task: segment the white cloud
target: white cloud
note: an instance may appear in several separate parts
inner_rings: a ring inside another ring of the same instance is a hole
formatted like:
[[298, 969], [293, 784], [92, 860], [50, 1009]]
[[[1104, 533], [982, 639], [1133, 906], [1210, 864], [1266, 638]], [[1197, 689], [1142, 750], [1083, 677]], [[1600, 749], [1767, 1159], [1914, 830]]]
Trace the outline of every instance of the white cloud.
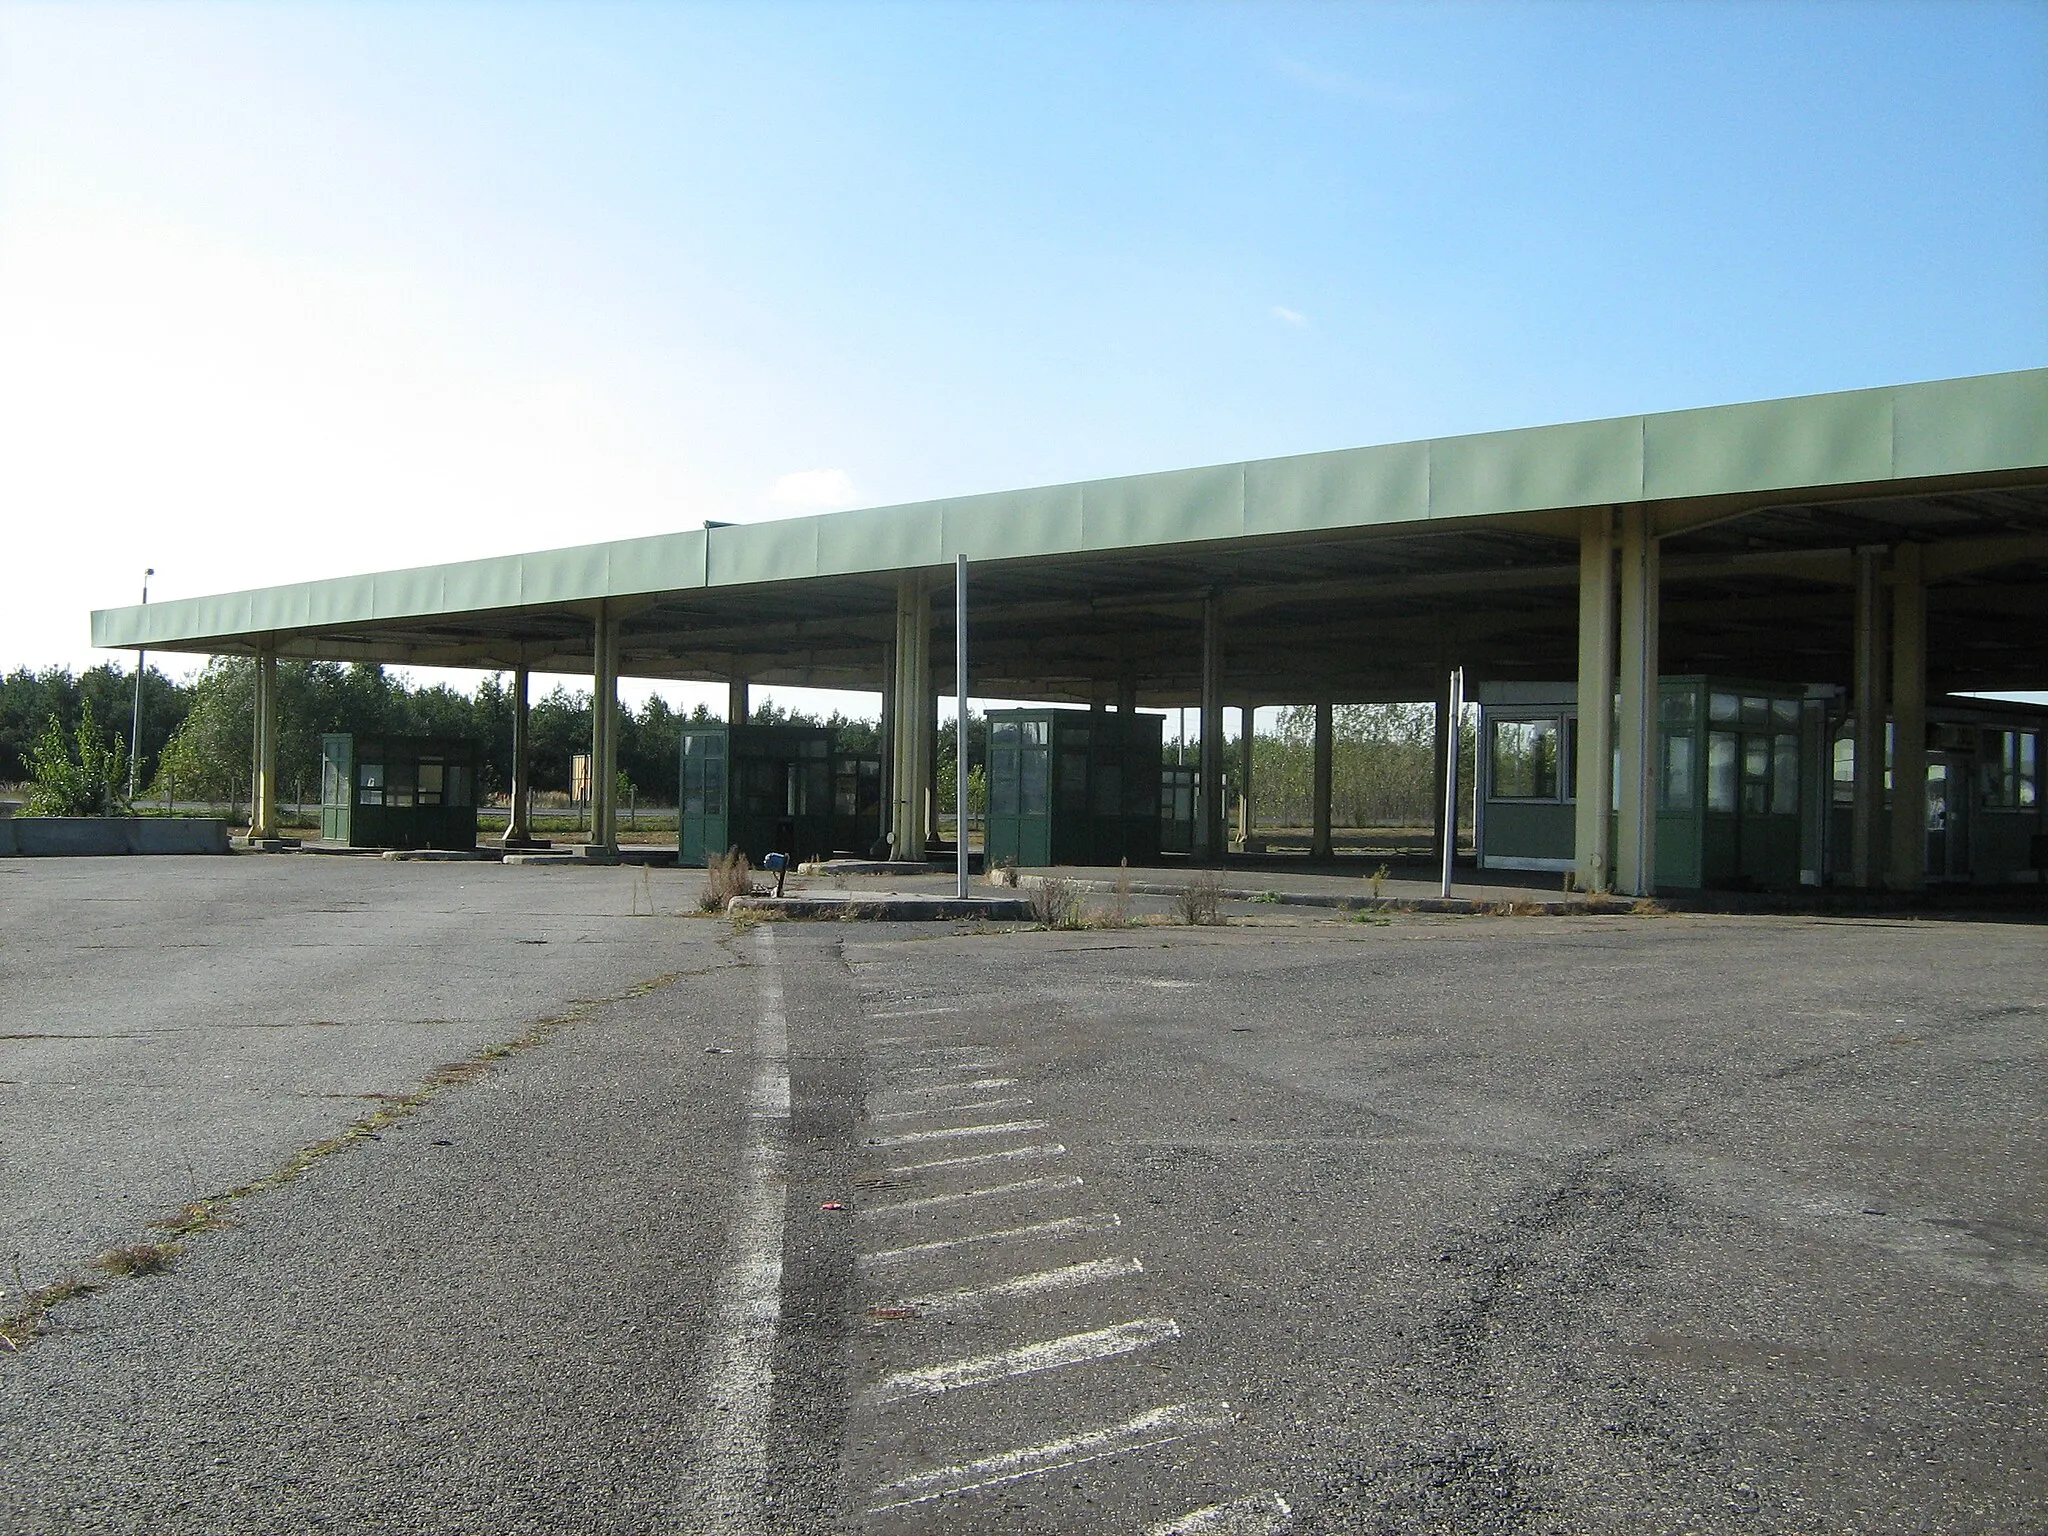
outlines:
[[779, 477], [770, 488], [769, 498], [775, 505], [797, 511], [820, 511], [849, 507], [857, 501], [858, 495], [847, 471], [841, 467], [788, 473]]
[[1422, 114], [1440, 112], [1458, 104], [1460, 98], [1453, 92], [1355, 77], [1339, 71], [1320, 68], [1283, 55], [1275, 57], [1273, 66], [1277, 73], [1319, 94], [1354, 100], [1390, 112]]
[[1270, 311], [1273, 317], [1291, 326], [1302, 327], [1307, 325], [1307, 316], [1301, 312], [1281, 305], [1274, 305]]

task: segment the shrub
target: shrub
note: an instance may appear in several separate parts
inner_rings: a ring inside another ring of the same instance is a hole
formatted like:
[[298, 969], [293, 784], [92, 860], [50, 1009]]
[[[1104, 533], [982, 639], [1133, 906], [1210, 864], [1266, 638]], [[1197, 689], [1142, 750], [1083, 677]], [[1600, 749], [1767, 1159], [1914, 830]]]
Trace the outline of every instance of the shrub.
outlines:
[[1191, 876], [1173, 897], [1173, 913], [1180, 922], [1190, 925], [1215, 925], [1221, 922], [1220, 904], [1222, 897], [1222, 884], [1220, 875], [1214, 871], [1201, 871]]
[[27, 756], [31, 777], [26, 809], [31, 816], [83, 817], [131, 815], [132, 811], [123, 792], [125, 754], [123, 741], [117, 734], [111, 746], [102, 745], [89, 700], [83, 702], [73, 741], [68, 744], [58, 718], [53, 714]]
[[1076, 929], [1084, 926], [1086, 919], [1085, 897], [1076, 882], [1057, 876], [1045, 876], [1036, 881], [1031, 888], [1030, 905], [1035, 920], [1049, 929]]

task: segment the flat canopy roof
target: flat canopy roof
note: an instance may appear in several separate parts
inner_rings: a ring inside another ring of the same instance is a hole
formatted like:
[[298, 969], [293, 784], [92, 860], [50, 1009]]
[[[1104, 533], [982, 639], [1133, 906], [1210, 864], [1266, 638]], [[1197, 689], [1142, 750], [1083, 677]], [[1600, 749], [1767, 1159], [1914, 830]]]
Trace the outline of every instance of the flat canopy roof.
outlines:
[[1423, 697], [1445, 658], [1503, 677], [1572, 675], [1579, 509], [1648, 505], [1664, 538], [1666, 658], [1694, 669], [1827, 681], [1844, 672], [1850, 551], [1910, 539], [1943, 547], [1930, 557], [1936, 686], [2040, 687], [2048, 656], [2048, 369], [1235, 463], [689, 532], [95, 611], [94, 645], [220, 654], [271, 646], [286, 657], [588, 672], [593, 604], [608, 598], [620, 614], [623, 675], [876, 688], [900, 574], [971, 560], [974, 691], [989, 696], [1089, 699], [1120, 676], [1136, 677], [1145, 702], [1172, 702], [1197, 692], [1199, 604], [1213, 593], [1226, 614], [1226, 685], [1232, 698]]

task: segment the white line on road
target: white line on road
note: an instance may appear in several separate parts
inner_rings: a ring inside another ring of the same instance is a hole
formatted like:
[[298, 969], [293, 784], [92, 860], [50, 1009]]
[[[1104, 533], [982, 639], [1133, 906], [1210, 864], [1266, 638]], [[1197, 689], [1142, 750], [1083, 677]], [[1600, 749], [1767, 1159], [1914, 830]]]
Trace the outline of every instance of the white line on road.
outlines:
[[[910, 1309], [920, 1316], [943, 1314], [996, 1302], [1135, 1276], [1144, 1272], [1139, 1259], [1121, 1256], [1083, 1262], [1023, 1275], [985, 1285], [959, 1288], [909, 1297], [887, 1304], [885, 1310]], [[888, 1320], [877, 1319], [877, 1325]]]
[[1033, 1103], [1027, 1096], [987, 1100], [971, 1100], [956, 1104], [925, 1105], [918, 1108], [869, 1114], [870, 1121], [894, 1121], [922, 1117], [1028, 1106]]
[[1101, 1459], [1171, 1443], [1222, 1427], [1233, 1415], [1227, 1402], [1176, 1404], [1153, 1409], [1123, 1422], [1037, 1445], [914, 1474], [876, 1489], [873, 1497], [885, 1501], [872, 1506], [869, 1513], [882, 1513], [952, 1496], [963, 1495]]
[[881, 1012], [870, 1015], [874, 1020], [890, 1020], [951, 1014], [963, 1011], [957, 1006], [938, 1006], [927, 1008]]
[[1017, 1081], [1014, 1077], [984, 1077], [955, 1083], [925, 1085], [883, 1091], [879, 1096], [888, 1097], [925, 1097], [957, 1092], [981, 1092], [1013, 1087]]
[[740, 1168], [740, 1195], [728, 1250], [716, 1287], [704, 1377], [703, 1430], [699, 1440], [701, 1502], [691, 1529], [740, 1536], [761, 1530], [767, 1490], [767, 1438], [772, 1402], [772, 1369], [781, 1311], [782, 1256], [786, 1215], [786, 1150], [790, 1109], [787, 1026], [771, 927], [757, 933], [762, 996], [754, 1040], [756, 1062]]
[[[927, 1076], [940, 1073], [985, 1071], [995, 1069], [1002, 1065], [1000, 1058], [988, 1057], [979, 1059], [969, 1059], [922, 1067], [893, 1067], [886, 1069], [898, 1076]], [[886, 1089], [883, 1091], [903, 1091]]]
[[1291, 1508], [1277, 1492], [1266, 1490], [1256, 1495], [1192, 1511], [1149, 1527], [1146, 1536], [1277, 1536], [1291, 1525]]
[[1083, 1181], [1079, 1176], [1065, 1175], [1034, 1178], [999, 1185], [912, 1199], [867, 1207], [858, 1213], [863, 1216], [882, 1216], [943, 1207], [991, 1197], [1082, 1187]]
[[1120, 1217], [1112, 1212], [1058, 1219], [952, 1239], [938, 1240], [858, 1256], [856, 1263], [861, 1269], [866, 1270], [970, 1246], [1007, 1241], [1060, 1240], [1085, 1234], [1114, 1230], [1121, 1226]]
[[948, 1158], [913, 1164], [891, 1166], [885, 1171], [890, 1175], [900, 1175], [936, 1172], [1018, 1161], [1026, 1161], [1065, 1156], [1068, 1149], [1062, 1144], [1048, 1143]]
[[902, 1133], [868, 1139], [867, 1145], [874, 1147], [889, 1147], [930, 1141], [1045, 1130], [1049, 1123], [1042, 1120], [1025, 1120], [977, 1126], [953, 1127]]
[[869, 1391], [870, 1400], [882, 1405], [1126, 1354], [1181, 1337], [1181, 1327], [1171, 1318], [1146, 1318], [989, 1354], [940, 1363], [886, 1376]]

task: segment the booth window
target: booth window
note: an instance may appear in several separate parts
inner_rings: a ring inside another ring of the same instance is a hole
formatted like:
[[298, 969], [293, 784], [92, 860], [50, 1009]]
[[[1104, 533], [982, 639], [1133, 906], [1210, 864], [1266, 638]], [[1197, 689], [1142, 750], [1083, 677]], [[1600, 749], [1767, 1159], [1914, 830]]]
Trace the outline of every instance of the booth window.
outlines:
[[1770, 809], [1772, 814], [1789, 815], [1798, 813], [1799, 773], [1799, 740], [1796, 735], [1780, 733], [1773, 738]]
[[414, 774], [416, 765], [410, 762], [400, 762], [390, 765], [385, 790], [385, 803], [387, 807], [410, 808], [414, 805]]
[[1560, 796], [1559, 757], [1559, 723], [1555, 717], [1530, 720], [1497, 720], [1492, 723], [1490, 798], [1501, 799], [1559, 800]]
[[1660, 807], [1667, 811], [1684, 812], [1693, 810], [1695, 791], [1695, 739], [1690, 733], [1667, 734], [1661, 737], [1660, 788]]
[[357, 803], [364, 806], [382, 806], [384, 802], [384, 766], [377, 763], [364, 763], [359, 766], [359, 783]]
[[[1048, 813], [1049, 753], [1042, 751], [1024, 751], [1021, 755], [1021, 815], [1040, 816]], [[1035, 727], [1041, 740], [1044, 733], [1044, 722], [1023, 722], [1026, 743], [1032, 742]]]
[[452, 807], [466, 807], [473, 803], [471, 788], [471, 770], [460, 764], [448, 764], [446, 771], [446, 781], [445, 804]]
[[1738, 805], [1738, 736], [1731, 731], [1710, 731], [1708, 737], [1707, 788], [1706, 807], [1709, 812], [1734, 813]]
[[445, 766], [441, 761], [423, 760], [418, 764], [418, 805], [423, 806], [437, 806], [442, 804], [445, 785]]
[[2033, 809], [2037, 804], [2039, 773], [2039, 734], [2030, 731], [1994, 730], [1985, 733], [1986, 751], [1983, 767], [1983, 805], [1989, 809]]

